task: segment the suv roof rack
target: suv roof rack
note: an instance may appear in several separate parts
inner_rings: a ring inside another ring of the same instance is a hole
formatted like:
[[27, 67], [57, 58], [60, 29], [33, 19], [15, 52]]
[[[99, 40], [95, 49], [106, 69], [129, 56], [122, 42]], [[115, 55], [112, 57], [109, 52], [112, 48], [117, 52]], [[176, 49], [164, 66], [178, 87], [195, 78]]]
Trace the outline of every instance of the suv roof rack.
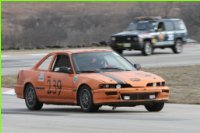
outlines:
[[141, 17], [136, 17], [135, 20], [159, 20], [163, 18], [160, 16], [139, 16]]

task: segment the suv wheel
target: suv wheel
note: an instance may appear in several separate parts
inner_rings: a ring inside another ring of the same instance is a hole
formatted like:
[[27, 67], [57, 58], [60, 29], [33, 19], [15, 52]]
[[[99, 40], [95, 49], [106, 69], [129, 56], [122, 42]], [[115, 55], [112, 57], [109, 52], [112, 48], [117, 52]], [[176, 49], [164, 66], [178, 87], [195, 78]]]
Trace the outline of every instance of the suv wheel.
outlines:
[[157, 112], [162, 110], [164, 106], [164, 102], [157, 102], [155, 103], [150, 103], [145, 105], [145, 108], [150, 112]]
[[180, 39], [176, 40], [176, 41], [172, 48], [173, 52], [177, 54], [182, 52], [183, 50], [183, 41]]
[[42, 108], [43, 104], [44, 103], [39, 102], [37, 98], [36, 93], [32, 85], [30, 84], [26, 86], [25, 91], [25, 101], [26, 105], [29, 110], [40, 110]]
[[153, 53], [153, 49], [152, 45], [149, 41], [145, 41], [147, 42], [144, 42], [144, 46], [142, 50], [142, 54], [146, 56], [148, 56], [152, 54]]
[[79, 98], [78, 97], [81, 108], [84, 112], [97, 112], [99, 110], [100, 106], [96, 105], [93, 104], [93, 97], [89, 87], [87, 86], [83, 86], [79, 89], [81, 89], [79, 92], [79, 96], [78, 94]]

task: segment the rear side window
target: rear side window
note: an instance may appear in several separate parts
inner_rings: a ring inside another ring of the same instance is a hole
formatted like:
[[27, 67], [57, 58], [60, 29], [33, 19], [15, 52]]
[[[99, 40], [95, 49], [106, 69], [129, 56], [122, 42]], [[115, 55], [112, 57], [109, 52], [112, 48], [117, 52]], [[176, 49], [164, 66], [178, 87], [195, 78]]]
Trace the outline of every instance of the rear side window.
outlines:
[[174, 21], [176, 30], [185, 30], [186, 28], [184, 23], [182, 22], [184, 21], [179, 20], [178, 21]]
[[42, 62], [38, 68], [40, 70], [48, 70], [50, 64], [53, 58], [53, 55], [50, 56], [45, 60]]
[[167, 21], [163, 23], [165, 23], [165, 30], [168, 31], [173, 31], [174, 30], [174, 26], [172, 22], [171, 21]]

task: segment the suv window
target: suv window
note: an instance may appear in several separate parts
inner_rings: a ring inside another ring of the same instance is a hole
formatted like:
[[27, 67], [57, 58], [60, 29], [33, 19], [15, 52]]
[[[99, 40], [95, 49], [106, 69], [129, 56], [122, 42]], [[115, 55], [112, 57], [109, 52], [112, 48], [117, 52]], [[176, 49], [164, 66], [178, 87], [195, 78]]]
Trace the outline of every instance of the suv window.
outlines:
[[165, 26], [165, 30], [168, 31], [173, 31], [174, 30], [174, 26], [172, 22], [171, 21], [168, 21], [164, 22]]
[[165, 31], [165, 27], [163, 22], [159, 22], [158, 26], [157, 30], [158, 28], [158, 32], [160, 32]]
[[174, 21], [175, 26], [176, 30], [185, 30], [185, 26], [183, 22], [180, 20], [176, 20], [178, 21]]
[[66, 67], [72, 69], [71, 66], [70, 60], [68, 55], [64, 54], [62, 55], [57, 55], [56, 60], [55, 58], [54, 64], [52, 68], [53, 68], [52, 71], [57, 72], [58, 72], [61, 67]]
[[38, 67], [39, 70], [48, 70], [50, 64], [53, 58], [53, 55], [51, 55], [45, 59]]
[[131, 23], [130, 23], [127, 29], [129, 31], [136, 31], [134, 30], [143, 31], [150, 31], [154, 29], [156, 24], [156, 22], [154, 21], [135, 21]]

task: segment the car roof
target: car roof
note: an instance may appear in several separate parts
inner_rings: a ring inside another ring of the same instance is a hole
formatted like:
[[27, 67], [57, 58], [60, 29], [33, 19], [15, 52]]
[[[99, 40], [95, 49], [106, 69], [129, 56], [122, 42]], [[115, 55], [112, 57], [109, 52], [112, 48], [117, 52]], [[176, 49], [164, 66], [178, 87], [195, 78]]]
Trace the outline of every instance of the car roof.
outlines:
[[169, 18], [155, 17], [139, 17], [141, 18], [136, 18], [136, 21], [170, 21], [168, 20], [173, 21], [182, 20], [179, 18]]
[[57, 53], [55, 54], [64, 53], [72, 54], [75, 53], [82, 53], [95, 52], [110, 52], [113, 50], [109, 49], [70, 49], [68, 50], [63, 50], [52, 52], [49, 54], [53, 54]]

